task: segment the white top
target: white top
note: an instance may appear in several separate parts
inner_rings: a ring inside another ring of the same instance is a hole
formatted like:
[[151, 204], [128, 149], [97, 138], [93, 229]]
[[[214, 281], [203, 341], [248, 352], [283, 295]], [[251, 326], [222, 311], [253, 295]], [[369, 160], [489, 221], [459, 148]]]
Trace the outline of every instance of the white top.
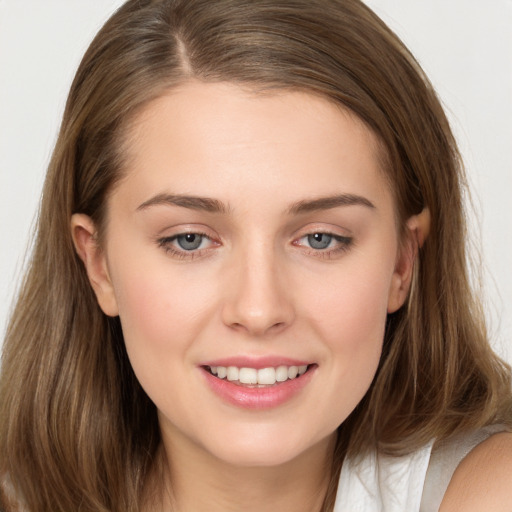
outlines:
[[437, 512], [455, 469], [465, 456], [477, 445], [493, 434], [505, 430], [500, 424], [481, 429], [471, 434], [457, 437], [452, 440], [435, 446], [433, 441], [429, 443], [417, 451], [405, 456], [397, 457], [384, 456], [373, 453], [361, 459], [346, 459], [342, 468], [334, 512]]

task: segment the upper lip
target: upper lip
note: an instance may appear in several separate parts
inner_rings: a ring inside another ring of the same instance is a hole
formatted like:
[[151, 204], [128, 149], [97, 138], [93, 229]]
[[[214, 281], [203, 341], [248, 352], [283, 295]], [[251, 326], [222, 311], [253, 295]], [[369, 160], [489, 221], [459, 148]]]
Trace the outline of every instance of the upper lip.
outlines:
[[247, 367], [248, 368], [261, 369], [270, 367], [289, 366], [305, 366], [313, 363], [310, 361], [275, 355], [269, 355], [265, 356], [235, 356], [206, 361], [199, 366], [219, 367], [217, 366], [226, 367], [231, 366], [241, 368]]

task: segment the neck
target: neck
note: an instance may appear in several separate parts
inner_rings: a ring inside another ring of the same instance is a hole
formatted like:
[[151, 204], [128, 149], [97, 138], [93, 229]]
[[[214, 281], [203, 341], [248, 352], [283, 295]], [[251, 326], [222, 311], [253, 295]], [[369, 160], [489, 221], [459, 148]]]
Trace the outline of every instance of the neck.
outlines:
[[229, 464], [203, 452], [197, 447], [191, 451], [190, 446], [185, 448], [186, 442], [171, 447], [166, 444], [165, 450], [167, 454], [165, 476], [166, 486], [169, 490], [163, 511], [168, 512], [240, 512], [259, 512], [263, 510], [279, 510], [283, 512], [320, 512], [322, 507], [329, 483], [336, 435], [332, 435], [287, 463], [269, 467], [242, 467]]

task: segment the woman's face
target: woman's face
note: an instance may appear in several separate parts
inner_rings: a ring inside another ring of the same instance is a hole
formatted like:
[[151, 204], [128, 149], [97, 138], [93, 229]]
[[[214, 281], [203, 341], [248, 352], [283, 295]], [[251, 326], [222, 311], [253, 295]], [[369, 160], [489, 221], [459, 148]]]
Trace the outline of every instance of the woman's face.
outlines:
[[208, 84], [193, 82], [174, 90], [150, 104], [137, 119], [129, 134], [127, 174], [109, 197], [104, 249], [97, 257], [95, 289], [105, 313], [120, 316], [128, 355], [141, 385], [157, 407], [165, 445], [187, 447], [236, 465], [275, 465], [289, 461], [328, 440], [365, 394], [374, 376], [380, 356], [387, 312], [396, 310], [403, 302], [407, 268], [399, 252], [392, 194], [381, 169], [377, 140], [357, 118], [320, 97], [296, 92], [280, 92], [264, 95], [248, 92], [229, 84]]

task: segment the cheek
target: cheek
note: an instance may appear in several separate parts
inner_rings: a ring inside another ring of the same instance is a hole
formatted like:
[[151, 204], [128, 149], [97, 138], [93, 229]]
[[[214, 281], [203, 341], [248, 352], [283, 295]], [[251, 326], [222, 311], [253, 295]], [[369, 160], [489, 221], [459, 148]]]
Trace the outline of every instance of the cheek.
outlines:
[[205, 286], [204, 281], [197, 277], [188, 276], [186, 271], [178, 272], [169, 272], [169, 264], [149, 265], [134, 270], [134, 264], [124, 260], [122, 266], [116, 268], [113, 279], [126, 348], [134, 369], [142, 380], [146, 366], [152, 373], [162, 367], [168, 368], [182, 360], [187, 348], [191, 346], [211, 316], [209, 311], [214, 303], [211, 286]]
[[380, 356], [384, 333], [387, 311], [386, 293], [379, 294], [374, 288], [365, 290], [360, 287], [351, 292], [349, 288], [346, 293], [337, 303], [336, 311], [332, 305], [332, 320], [325, 322], [326, 333], [331, 332], [331, 349], [336, 355], [341, 353], [344, 357], [343, 362], [349, 362], [348, 369], [352, 372], [357, 369], [362, 370], [375, 368]]
[[324, 286], [318, 287], [316, 293], [311, 293], [315, 288], [310, 286], [310, 299], [303, 313], [318, 319], [317, 326], [323, 332], [323, 337], [332, 341], [334, 350], [342, 347], [349, 351], [359, 351], [382, 341], [387, 313], [387, 304], [392, 271], [387, 269], [369, 265], [355, 265], [350, 268], [330, 277]]
[[354, 271], [337, 280], [332, 280], [328, 286], [324, 287], [323, 292], [310, 297], [309, 308], [309, 324], [314, 326], [316, 336], [324, 341], [325, 350], [323, 364], [332, 380], [331, 385], [325, 387], [328, 392], [322, 397], [324, 409], [330, 410], [334, 422], [341, 423], [352, 411], [363, 397], [371, 384], [378, 366], [381, 354], [387, 315], [387, 301], [391, 272], [385, 272], [372, 274]]

